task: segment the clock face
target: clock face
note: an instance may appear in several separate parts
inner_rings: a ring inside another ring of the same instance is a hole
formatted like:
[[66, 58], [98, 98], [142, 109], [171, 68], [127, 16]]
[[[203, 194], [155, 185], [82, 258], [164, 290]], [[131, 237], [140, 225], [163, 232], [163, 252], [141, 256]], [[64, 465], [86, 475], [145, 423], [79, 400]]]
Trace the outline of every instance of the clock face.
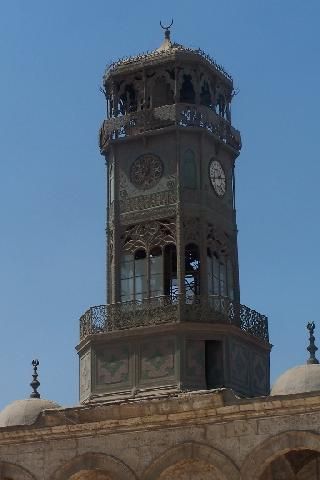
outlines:
[[219, 161], [215, 160], [212, 160], [209, 165], [209, 177], [213, 188], [216, 194], [220, 197], [221, 197], [225, 194], [226, 190], [226, 178], [225, 173], [222, 166]]
[[156, 155], [149, 153], [140, 156], [132, 163], [130, 171], [130, 179], [133, 184], [138, 188], [143, 189], [148, 189], [154, 187], [159, 181], [162, 176], [163, 172], [163, 164], [160, 158]]

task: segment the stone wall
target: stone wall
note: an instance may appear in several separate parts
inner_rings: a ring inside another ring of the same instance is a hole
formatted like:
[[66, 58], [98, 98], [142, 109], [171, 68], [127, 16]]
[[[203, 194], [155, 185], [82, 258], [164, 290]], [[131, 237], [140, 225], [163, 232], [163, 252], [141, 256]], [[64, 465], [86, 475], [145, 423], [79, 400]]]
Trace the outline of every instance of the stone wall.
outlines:
[[0, 478], [14, 480], [135, 480], [199, 479], [230, 480], [281, 480], [315, 480], [320, 477], [320, 396], [315, 394], [274, 397], [247, 400], [235, 398], [230, 390], [218, 391], [186, 393], [170, 397], [150, 398], [107, 404], [90, 404], [79, 407], [47, 411], [41, 414], [33, 426], [8, 427], [0, 429]]

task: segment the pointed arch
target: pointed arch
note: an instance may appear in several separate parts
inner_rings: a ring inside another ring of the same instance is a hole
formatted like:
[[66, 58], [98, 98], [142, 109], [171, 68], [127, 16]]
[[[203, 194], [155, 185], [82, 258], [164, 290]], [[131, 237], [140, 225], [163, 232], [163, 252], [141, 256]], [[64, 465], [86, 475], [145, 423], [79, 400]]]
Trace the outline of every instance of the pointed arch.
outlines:
[[217, 480], [235, 480], [240, 479], [238, 468], [230, 458], [220, 451], [212, 447], [203, 444], [192, 442], [188, 442], [169, 449], [163, 454], [152, 462], [143, 473], [141, 480], [158, 480], [162, 473], [169, 468], [185, 460], [192, 460], [204, 463], [203, 462], [210, 466], [212, 466], [217, 476]]
[[248, 480], [258, 480], [266, 468], [278, 457], [291, 451], [298, 450], [311, 450], [316, 452], [320, 452], [320, 435], [309, 431], [287, 431], [269, 438], [256, 447], [256, 449], [250, 452], [243, 464], [241, 470], [241, 478]]
[[118, 459], [112, 456], [100, 453], [93, 453], [89, 452], [75, 457], [63, 466], [58, 468], [51, 477], [51, 480], [68, 480], [73, 476], [82, 471], [96, 471], [103, 472], [108, 475], [114, 480], [136, 480], [136, 476], [130, 468]]
[[5, 478], [17, 480], [35, 480], [35, 477], [27, 470], [25, 468], [15, 464], [7, 462], [4, 462], [0, 461], [0, 479]]

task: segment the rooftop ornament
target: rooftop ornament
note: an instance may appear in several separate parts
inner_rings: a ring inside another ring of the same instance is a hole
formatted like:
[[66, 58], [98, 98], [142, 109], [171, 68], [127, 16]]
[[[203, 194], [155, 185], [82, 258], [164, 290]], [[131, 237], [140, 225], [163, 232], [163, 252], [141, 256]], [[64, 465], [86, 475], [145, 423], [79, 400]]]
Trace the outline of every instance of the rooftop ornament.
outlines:
[[162, 23], [160, 20], [160, 25], [163, 30], [165, 30], [165, 40], [170, 41], [170, 28], [172, 27], [173, 23], [173, 18], [170, 24], [171, 25], [166, 26], [162, 25]]
[[307, 325], [307, 329], [309, 330], [309, 345], [307, 348], [308, 352], [309, 350], [310, 356], [308, 360], [307, 359], [307, 364], [319, 364], [319, 362], [315, 355], [315, 354], [318, 349], [316, 345], [315, 344], [314, 329], [315, 331], [315, 323], [310, 321]]
[[106, 66], [106, 72], [109, 73], [121, 66], [125, 65], [129, 65], [135, 62], [144, 62], [151, 59], [165, 55], [169, 55], [177, 51], [187, 52], [193, 54], [199, 55], [218, 70], [225, 78], [232, 82], [232, 76], [225, 70], [223, 66], [217, 63], [211, 56], [207, 54], [200, 48], [196, 49], [187, 47], [171, 42], [170, 35], [171, 34], [170, 29], [174, 23], [172, 18], [171, 24], [167, 26], [163, 25], [160, 20], [160, 26], [165, 32], [165, 36], [164, 41], [160, 48], [153, 51], [147, 51], [137, 55], [133, 56], [128, 56], [120, 58], [117, 60], [113, 61]]
[[38, 380], [38, 376], [37, 367], [39, 366], [39, 362], [37, 359], [33, 359], [35, 360], [32, 360], [33, 372], [32, 377], [33, 375], [33, 379], [30, 385], [32, 387], [33, 391], [30, 395], [30, 398], [35, 398], [39, 399], [40, 397], [40, 393], [36, 390], [39, 388], [40, 384], [40, 383]]

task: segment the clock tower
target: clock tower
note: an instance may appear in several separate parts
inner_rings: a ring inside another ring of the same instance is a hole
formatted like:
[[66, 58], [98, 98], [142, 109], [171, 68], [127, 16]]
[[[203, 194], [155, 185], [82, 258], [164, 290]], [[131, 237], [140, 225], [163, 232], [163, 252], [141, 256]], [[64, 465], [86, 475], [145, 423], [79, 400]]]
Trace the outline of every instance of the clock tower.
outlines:
[[187, 48], [170, 40], [170, 29], [166, 28], [163, 44], [153, 52], [119, 60], [108, 67], [102, 83], [107, 105], [107, 117], [100, 130], [100, 149], [107, 162], [107, 304], [90, 308], [80, 319], [80, 342], [77, 348], [80, 359], [80, 398], [82, 402], [113, 398], [166, 394], [187, 390], [226, 387], [245, 397], [269, 394], [269, 344], [267, 318], [240, 303], [234, 169], [241, 147], [240, 133], [232, 126], [231, 103], [234, 93], [232, 79], [220, 65], [202, 51]]

